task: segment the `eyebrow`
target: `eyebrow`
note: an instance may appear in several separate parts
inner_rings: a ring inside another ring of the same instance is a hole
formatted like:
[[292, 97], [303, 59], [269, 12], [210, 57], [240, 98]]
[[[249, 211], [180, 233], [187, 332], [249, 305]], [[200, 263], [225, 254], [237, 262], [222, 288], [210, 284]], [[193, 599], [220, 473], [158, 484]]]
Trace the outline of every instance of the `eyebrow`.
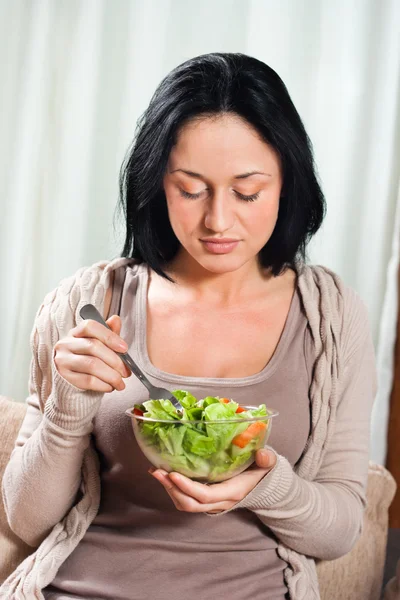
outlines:
[[[253, 175], [259, 175], [257, 174], [264, 175], [272, 178], [272, 174], [261, 172], [255, 171], [252, 171], [234, 176], [235, 179], [244, 179], [249, 177]], [[170, 173], [174, 173], [178, 171], [182, 172], [192, 177], [199, 179], [204, 179], [204, 176], [198, 173], [192, 171], [181, 169], [175, 169], [175, 170], [170, 172]]]

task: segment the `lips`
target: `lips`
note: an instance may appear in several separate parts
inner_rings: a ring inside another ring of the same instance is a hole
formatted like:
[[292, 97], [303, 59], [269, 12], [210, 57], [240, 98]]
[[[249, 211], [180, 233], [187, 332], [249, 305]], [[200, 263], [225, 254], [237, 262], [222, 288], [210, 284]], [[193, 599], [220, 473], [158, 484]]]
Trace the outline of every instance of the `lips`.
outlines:
[[209, 243], [215, 243], [219, 244], [226, 243], [238, 242], [239, 240], [232, 238], [205, 238], [201, 239], [201, 241]]
[[226, 254], [232, 252], [236, 247], [239, 243], [240, 240], [233, 239], [229, 238], [206, 238], [200, 240], [203, 244], [206, 250], [211, 253], [216, 254]]

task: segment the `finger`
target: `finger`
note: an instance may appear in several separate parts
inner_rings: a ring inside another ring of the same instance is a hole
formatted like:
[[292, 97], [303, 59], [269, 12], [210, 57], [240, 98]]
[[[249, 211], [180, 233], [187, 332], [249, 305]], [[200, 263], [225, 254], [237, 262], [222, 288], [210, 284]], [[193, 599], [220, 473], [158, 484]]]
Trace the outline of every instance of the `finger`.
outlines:
[[197, 482], [177, 472], [170, 472], [168, 475], [171, 482], [181, 491], [194, 498], [199, 502], [204, 503], [209, 503], [210, 501], [227, 500], [227, 495], [216, 497], [215, 493], [211, 496], [209, 486], [200, 482]]
[[181, 506], [176, 498], [172, 494], [172, 490], [176, 487], [166, 474], [160, 470], [156, 470], [152, 472], [149, 471], [152, 476], [161, 483], [167, 492], [170, 496], [177, 509], [181, 511]]
[[216, 503], [226, 501], [238, 502], [242, 500], [245, 495], [270, 471], [270, 468], [258, 468], [252, 469], [250, 468], [235, 476], [228, 480], [210, 485], [206, 485], [192, 480], [176, 472], [169, 473], [169, 477], [181, 491], [202, 503]]
[[272, 469], [275, 465], [277, 461], [276, 454], [272, 451], [265, 448], [257, 451], [255, 457], [255, 461], [257, 466], [261, 468], [268, 469]]
[[79, 373], [82, 380], [82, 375], [87, 376], [83, 378], [84, 383], [88, 383], [91, 387], [93, 378], [101, 381], [112, 386], [112, 388], [121, 391], [126, 388], [120, 373], [95, 356], [89, 355], [78, 355], [72, 353], [69, 358], [68, 368], [73, 373]]
[[107, 324], [112, 330], [115, 333], [119, 336], [121, 331], [122, 323], [120, 316], [115, 314], [108, 318], [106, 322]]
[[152, 474], [164, 487], [170, 496], [178, 510], [195, 513], [208, 512], [220, 512], [231, 507], [234, 503], [226, 500], [220, 502], [208, 503], [203, 503], [199, 502], [194, 498], [185, 494], [171, 480], [168, 474], [160, 470], [156, 470]]
[[[64, 347], [69, 350], [73, 354], [80, 356], [90, 356], [98, 358], [111, 368], [119, 372], [122, 377], [127, 377], [127, 368], [122, 361], [118, 354], [106, 346], [99, 340], [96, 338], [81, 338], [69, 337], [64, 340]], [[75, 368], [71, 369], [75, 371], [79, 370]], [[82, 372], [81, 368], [78, 372]], [[84, 370], [83, 372], [89, 372]]]
[[243, 488], [240, 481], [235, 478], [219, 483], [208, 485], [194, 481], [177, 472], [172, 472], [168, 474], [169, 478], [181, 492], [193, 498], [194, 500], [203, 505], [226, 503], [228, 501], [234, 503], [240, 500]]
[[[88, 376], [84, 382], [81, 374], [70, 371], [63, 371], [59, 373], [69, 382], [76, 387], [85, 391], [89, 390], [98, 392], [107, 393], [114, 391], [114, 389], [112, 386], [97, 378]], [[89, 383], [86, 386], [85, 381]]]
[[[111, 329], [109, 329], [103, 325], [91, 319], [83, 320], [74, 328], [70, 332], [73, 337], [80, 338], [95, 338], [102, 342], [105, 345], [116, 352], [126, 352], [128, 349], [126, 342], [116, 333]], [[114, 324], [113, 320], [111, 324]]]
[[[111, 328], [113, 332], [120, 336], [120, 334], [122, 326], [122, 321], [119, 315], [112, 315], [106, 322], [109, 327]], [[121, 360], [122, 366], [122, 373], [123, 377], [130, 377], [132, 374], [131, 370], [127, 367], [125, 363]]]
[[238, 477], [243, 476], [245, 472], [226, 481], [209, 485], [194, 481], [176, 472], [169, 473], [170, 478], [179, 489], [199, 502], [205, 504], [223, 502], [228, 500], [236, 502], [241, 499], [242, 487], [243, 479], [238, 481]]

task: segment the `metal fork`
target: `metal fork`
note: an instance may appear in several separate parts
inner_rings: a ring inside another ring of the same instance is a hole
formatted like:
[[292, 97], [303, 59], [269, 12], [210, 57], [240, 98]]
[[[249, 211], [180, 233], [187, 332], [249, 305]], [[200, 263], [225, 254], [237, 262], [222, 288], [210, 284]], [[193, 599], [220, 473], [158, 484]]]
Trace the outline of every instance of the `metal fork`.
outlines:
[[[169, 390], [153, 386], [133, 360], [131, 356], [127, 353], [122, 353], [116, 352], [131, 371], [142, 383], [148, 390], [151, 399], [163, 399], [170, 400], [178, 412], [182, 413], [183, 407], [177, 399], [172, 394]], [[89, 319], [96, 321], [111, 330], [95, 306], [91, 304], [87, 304], [81, 308], [80, 313], [81, 317], [86, 320]]]

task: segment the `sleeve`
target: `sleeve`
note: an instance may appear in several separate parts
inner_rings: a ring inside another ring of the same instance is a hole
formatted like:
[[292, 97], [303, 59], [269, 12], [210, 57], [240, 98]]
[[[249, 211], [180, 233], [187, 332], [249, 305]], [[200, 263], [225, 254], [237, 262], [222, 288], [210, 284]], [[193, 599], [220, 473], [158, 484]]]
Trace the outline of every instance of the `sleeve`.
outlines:
[[[55, 291], [47, 295], [37, 314], [31, 337], [32, 357], [29, 384], [30, 395], [27, 399], [27, 411], [3, 477], [2, 491], [6, 514], [11, 529], [27, 544], [34, 547], [38, 546], [51, 530], [67, 513], [75, 502], [80, 486], [83, 454], [89, 444], [93, 418], [104, 394], [99, 392], [85, 391], [73, 386], [58, 373], [53, 358], [54, 344], [76, 324], [71, 299], [65, 293], [65, 287], [61, 286]], [[76, 297], [76, 285], [73, 292]]]
[[[297, 475], [285, 457], [277, 454], [277, 464], [242, 501], [232, 508], [244, 507], [255, 513], [259, 518], [285, 545], [298, 552], [318, 559], [331, 560], [339, 557], [350, 551], [362, 532], [364, 510], [366, 506], [366, 487], [368, 471], [371, 411], [376, 391], [376, 372], [374, 351], [366, 309], [354, 292], [347, 307], [349, 319], [344, 347], [343, 379], [336, 412], [335, 429], [327, 445], [322, 463], [314, 480], [309, 482]], [[221, 516], [226, 511], [209, 516]]]

